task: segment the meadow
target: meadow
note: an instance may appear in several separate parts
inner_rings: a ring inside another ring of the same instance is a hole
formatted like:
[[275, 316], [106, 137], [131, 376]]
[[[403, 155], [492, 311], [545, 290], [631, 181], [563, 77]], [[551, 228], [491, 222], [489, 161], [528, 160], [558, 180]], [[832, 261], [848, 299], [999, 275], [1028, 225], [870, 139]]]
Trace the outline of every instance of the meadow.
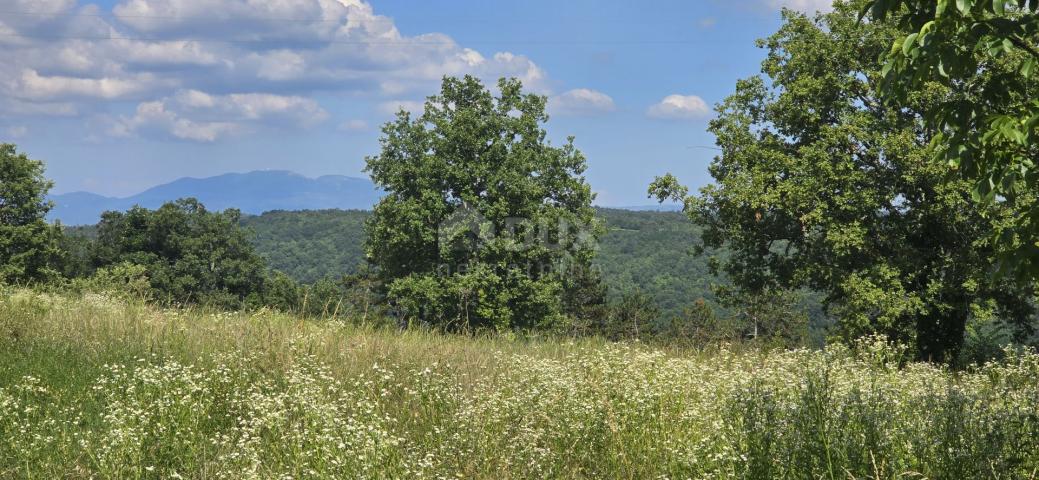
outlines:
[[958, 373], [936, 365], [905, 362], [900, 349], [867, 339], [852, 347], [783, 351], [737, 345], [688, 350], [543, 337], [463, 337], [418, 330], [396, 331], [339, 321], [298, 318], [266, 310], [233, 313], [188, 309], [163, 309], [140, 302], [95, 294], [51, 294], [11, 288], [0, 292], [0, 478], [829, 478], [1036, 478], [1039, 465], [1039, 355], [1010, 351], [1002, 361]]

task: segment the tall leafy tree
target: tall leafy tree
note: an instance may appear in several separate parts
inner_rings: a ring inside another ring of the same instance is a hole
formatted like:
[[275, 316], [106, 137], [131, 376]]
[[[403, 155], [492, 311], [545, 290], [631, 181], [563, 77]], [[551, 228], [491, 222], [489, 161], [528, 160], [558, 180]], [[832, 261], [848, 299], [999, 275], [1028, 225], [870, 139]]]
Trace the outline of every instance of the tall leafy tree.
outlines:
[[731, 250], [720, 264], [739, 289], [756, 294], [794, 288], [809, 288], [825, 293], [827, 306], [840, 320], [840, 333], [847, 338], [877, 332], [914, 345], [921, 359], [952, 360], [961, 346], [968, 318], [983, 312], [994, 312], [1024, 328], [1031, 317], [1031, 293], [1007, 282], [989, 282], [995, 254], [985, 236], [1012, 215], [1004, 205], [993, 203], [978, 209], [971, 201], [971, 184], [961, 180], [947, 181], [946, 167], [931, 161], [928, 144], [936, 133], [919, 119], [948, 93], [942, 89], [908, 98], [901, 104], [884, 103], [877, 88], [883, 75], [877, 59], [901, 31], [893, 23], [857, 21], [862, 2], [837, 3], [834, 12], [811, 19], [787, 10], [780, 31], [759, 43], [769, 52], [761, 67], [764, 75], [738, 81], [736, 92], [721, 103], [710, 127], [722, 151], [709, 168], [715, 182], [693, 197], [670, 175], [659, 178], [651, 187], [651, 195], [684, 199], [687, 213], [704, 228], [704, 244], [716, 248], [726, 244]]
[[922, 116], [934, 133], [932, 145], [935, 158], [973, 186], [974, 200], [982, 204], [1000, 203], [1014, 210], [1013, 216], [993, 230], [992, 241], [1001, 252], [999, 274], [1010, 274], [1022, 280], [1039, 279], [1039, 208], [1033, 200], [1039, 188], [1039, 147], [1039, 84], [1035, 77], [1039, 67], [1039, 3], [1034, 0], [873, 0], [866, 3], [863, 13], [869, 12], [875, 21], [894, 20], [905, 29], [893, 38], [890, 50], [883, 55], [885, 76], [882, 86], [885, 95], [897, 102], [938, 90], [944, 93]]
[[127, 263], [144, 266], [156, 297], [161, 300], [189, 303], [210, 303], [222, 306], [235, 307], [247, 301], [255, 303], [261, 300], [265, 278], [265, 264], [239, 225], [240, 212], [232, 209], [221, 212], [211, 212], [195, 199], [183, 199], [167, 203], [155, 211], [137, 207], [125, 212], [105, 212], [99, 224], [93, 262], [98, 267]]
[[57, 274], [57, 262], [60, 256], [60, 227], [46, 223], [45, 216], [53, 206], [45, 197], [53, 183], [44, 177], [44, 164], [40, 161], [31, 159], [24, 153], [20, 153], [14, 144], [0, 144], [0, 282], [19, 282], [47, 280]]
[[519, 81], [502, 79], [498, 83], [499, 94], [492, 94], [477, 78], [444, 78], [440, 94], [428, 98], [423, 114], [414, 119], [405, 110], [383, 128], [382, 153], [367, 159], [367, 172], [387, 192], [367, 224], [366, 254], [386, 282], [389, 298], [407, 318], [454, 329], [492, 329], [529, 328], [558, 324], [568, 315], [564, 292], [583, 283], [567, 272], [589, 266], [598, 229], [593, 222], [592, 191], [583, 177], [585, 158], [570, 139], [559, 148], [548, 143], [543, 125], [547, 120], [544, 96], [525, 94]]

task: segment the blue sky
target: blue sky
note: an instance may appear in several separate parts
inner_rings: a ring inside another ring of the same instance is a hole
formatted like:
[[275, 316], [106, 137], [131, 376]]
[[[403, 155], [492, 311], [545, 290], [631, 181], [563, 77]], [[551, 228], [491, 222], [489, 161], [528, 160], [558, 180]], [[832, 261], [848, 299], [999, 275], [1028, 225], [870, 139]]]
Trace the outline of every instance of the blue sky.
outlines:
[[557, 142], [572, 134], [589, 161], [588, 177], [602, 206], [646, 205], [645, 188], [654, 176], [670, 171], [695, 187], [710, 180], [705, 170], [714, 152], [700, 147], [714, 143], [705, 131], [713, 105], [730, 93], [736, 80], [757, 73], [763, 53], [753, 43], [777, 28], [783, 6], [811, 13], [825, 6], [828, 0], [702, 0], [639, 2], [546, 1], [286, 0], [131, 0], [92, 2], [69, 0], [0, 0], [0, 136], [0, 141], [14, 142], [33, 157], [45, 160], [57, 193], [83, 190], [122, 197], [183, 176], [204, 176], [262, 169], [288, 169], [310, 176], [333, 174], [363, 176], [364, 156], [377, 153], [379, 128], [400, 105], [410, 109], [436, 90], [440, 76], [472, 73], [491, 82], [499, 76], [519, 76], [531, 90], [550, 97], [549, 136]]

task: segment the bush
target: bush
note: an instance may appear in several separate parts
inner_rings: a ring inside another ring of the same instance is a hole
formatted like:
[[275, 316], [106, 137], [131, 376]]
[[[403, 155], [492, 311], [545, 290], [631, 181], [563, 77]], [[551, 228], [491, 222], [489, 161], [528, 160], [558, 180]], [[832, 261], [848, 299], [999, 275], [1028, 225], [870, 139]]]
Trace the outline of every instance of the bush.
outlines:
[[153, 290], [148, 278], [146, 267], [127, 262], [123, 262], [97, 269], [90, 277], [74, 279], [69, 283], [72, 290], [84, 293], [101, 293], [124, 299], [150, 300]]
[[995, 318], [972, 318], [967, 324], [965, 331], [963, 345], [959, 357], [955, 363], [960, 368], [972, 365], [980, 365], [989, 361], [1001, 359], [1006, 347], [1012, 344], [1014, 339], [1013, 328]]

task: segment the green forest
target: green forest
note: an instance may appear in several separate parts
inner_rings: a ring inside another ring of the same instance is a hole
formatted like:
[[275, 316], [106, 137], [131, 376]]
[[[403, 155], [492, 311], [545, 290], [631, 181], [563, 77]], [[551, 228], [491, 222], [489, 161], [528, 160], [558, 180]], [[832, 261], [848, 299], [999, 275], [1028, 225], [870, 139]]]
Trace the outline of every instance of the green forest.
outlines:
[[[726, 281], [711, 271], [708, 256], [696, 251], [695, 245], [699, 240], [699, 229], [680, 213], [596, 208], [596, 215], [605, 225], [593, 263], [602, 273], [611, 298], [618, 300], [636, 293], [644, 295], [657, 308], [657, 321], [680, 319], [685, 311], [703, 301], [714, 311], [726, 315], [730, 309], [718, 301], [715, 290]], [[241, 224], [248, 231], [257, 252], [271, 267], [304, 284], [355, 274], [364, 266], [364, 224], [370, 212], [327, 210], [297, 212], [277, 211], [255, 216], [242, 216]], [[810, 319], [814, 341], [821, 342], [830, 321], [824, 312], [818, 294], [791, 293]], [[77, 229], [81, 235], [91, 229]]]
[[[714, 300], [711, 284], [718, 281], [709, 271], [706, 257], [696, 254], [689, 245], [697, 239], [697, 228], [686, 220], [685, 216], [676, 212], [642, 212], [612, 209], [597, 209], [597, 215], [606, 224], [606, 232], [600, 240], [594, 263], [601, 268], [613, 295], [641, 290], [667, 315], [676, 314], [700, 299]], [[285, 273], [297, 281], [309, 284], [324, 278], [334, 278], [355, 273], [364, 263], [364, 223], [370, 216], [370, 212], [329, 210], [296, 212], [276, 211], [257, 216], [244, 216], [240, 224], [250, 232], [258, 253], [267, 260], [271, 268]]]

